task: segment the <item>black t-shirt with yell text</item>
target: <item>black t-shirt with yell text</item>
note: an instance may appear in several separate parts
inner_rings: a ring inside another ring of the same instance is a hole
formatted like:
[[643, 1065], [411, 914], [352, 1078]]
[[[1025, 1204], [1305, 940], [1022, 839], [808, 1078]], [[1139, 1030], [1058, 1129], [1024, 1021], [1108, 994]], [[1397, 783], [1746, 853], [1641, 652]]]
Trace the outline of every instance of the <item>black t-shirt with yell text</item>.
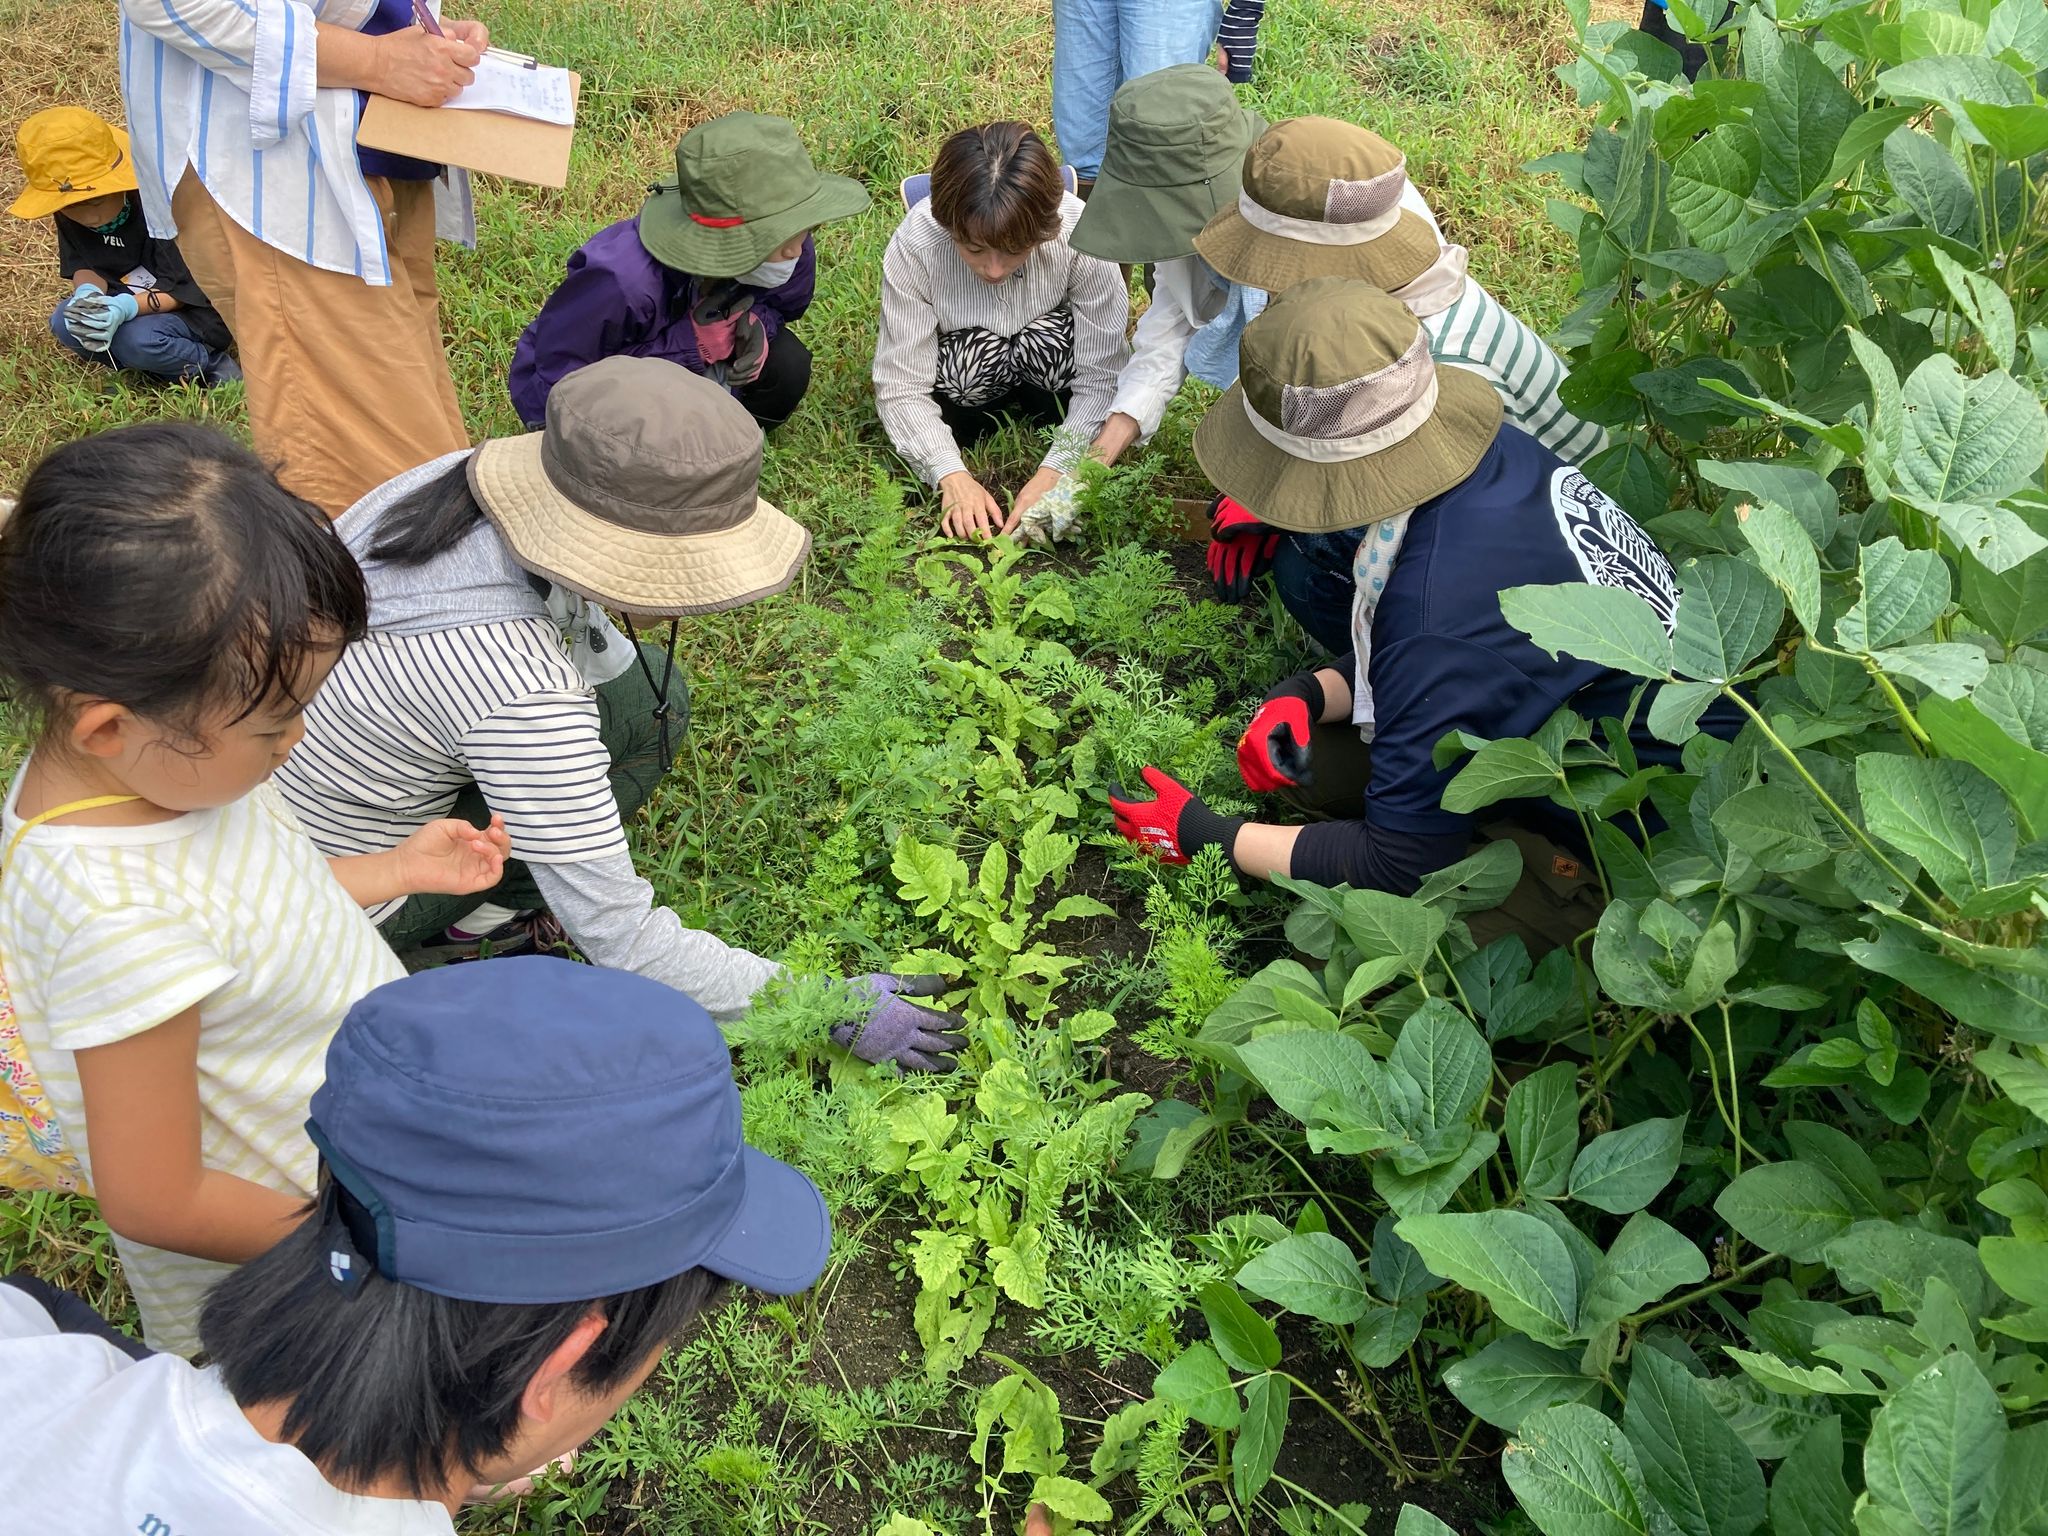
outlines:
[[[1416, 509], [1374, 618], [1370, 676], [1376, 722], [1364, 820], [1378, 830], [1428, 836], [1466, 832], [1473, 818], [1443, 809], [1442, 792], [1463, 762], [1438, 770], [1432, 751], [1443, 735], [1458, 728], [1487, 739], [1530, 737], [1561, 706], [1591, 721], [1623, 715], [1641, 679], [1564, 653], [1553, 659], [1504, 619], [1498, 593], [1509, 586], [1582, 582], [1621, 588], [1643, 598], [1669, 630], [1674, 625], [1680, 594], [1673, 566], [1639, 525], [1582, 473], [1515, 427], [1504, 425], [1472, 475], [1460, 485]], [[1639, 706], [1630, 738], [1643, 764], [1677, 765], [1678, 749], [1649, 735]], [[1719, 700], [1700, 721], [1709, 733], [1732, 738], [1742, 721], [1733, 706]], [[1565, 814], [1545, 802], [1514, 806], [1511, 813], [1538, 826]]]
[[125, 284], [139, 290], [154, 286], [188, 307], [179, 312], [203, 343], [220, 351], [232, 344], [229, 330], [189, 272], [173, 240], [155, 238], [148, 233], [139, 194], [128, 192], [125, 216], [112, 231], [103, 232], [57, 213], [54, 217], [59, 271], [67, 280], [82, 269], [95, 273], [115, 292]]

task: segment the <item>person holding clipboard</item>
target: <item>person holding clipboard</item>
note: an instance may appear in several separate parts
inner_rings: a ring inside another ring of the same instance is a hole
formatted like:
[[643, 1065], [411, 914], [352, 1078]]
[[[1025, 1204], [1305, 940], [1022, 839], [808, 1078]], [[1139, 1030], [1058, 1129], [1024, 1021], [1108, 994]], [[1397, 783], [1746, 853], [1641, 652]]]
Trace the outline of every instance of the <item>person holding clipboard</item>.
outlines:
[[438, 19], [429, 0], [326, 0], [317, 9], [303, 0], [121, 0], [122, 85], [143, 209], [151, 236], [176, 239], [194, 278], [219, 309], [238, 343], [254, 445], [288, 488], [336, 516], [370, 489], [420, 462], [469, 446], [443, 347], [433, 260], [438, 211], [443, 232], [472, 244], [475, 230], [466, 173], [356, 147], [355, 130], [368, 92], [428, 107], [442, 106], [468, 84], [490, 38], [482, 22]]

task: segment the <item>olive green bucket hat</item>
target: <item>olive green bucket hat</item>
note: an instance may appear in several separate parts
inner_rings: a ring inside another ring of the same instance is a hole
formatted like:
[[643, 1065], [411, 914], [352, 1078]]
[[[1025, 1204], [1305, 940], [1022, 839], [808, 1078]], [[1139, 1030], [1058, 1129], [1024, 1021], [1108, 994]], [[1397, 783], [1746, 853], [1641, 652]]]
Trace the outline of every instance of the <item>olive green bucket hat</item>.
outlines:
[[1427, 221], [1400, 204], [1408, 183], [1404, 156], [1396, 147], [1366, 129], [1332, 118], [1302, 117], [1274, 124], [1246, 152], [1239, 197], [1208, 224], [1195, 241], [1195, 248], [1226, 280], [1275, 293], [1318, 276], [1354, 278], [1392, 292], [1421, 275], [1439, 257], [1439, 240]]
[[737, 111], [698, 125], [684, 134], [676, 147], [676, 177], [653, 187], [637, 218], [641, 244], [664, 266], [705, 278], [732, 278], [748, 273], [794, 236], [826, 222], [859, 214], [869, 206], [869, 193], [852, 178], [818, 172], [789, 120], [774, 116]]
[[1110, 101], [1107, 146], [1091, 197], [1069, 240], [1076, 250], [1101, 259], [1131, 264], [1172, 260], [1192, 254], [1196, 237], [1213, 216], [1237, 199], [1245, 152], [1266, 126], [1263, 117], [1240, 105], [1224, 76], [1206, 65], [1187, 63], [1125, 81]]
[[1242, 333], [1240, 380], [1207, 411], [1195, 434], [1196, 457], [1212, 484], [1273, 526], [1295, 532], [1321, 533], [1370, 525], [1427, 501], [1468, 479], [1494, 440], [1503, 417], [1500, 397], [1483, 376], [1432, 360], [1425, 331], [1404, 304], [1379, 289], [1353, 279], [1310, 279], [1286, 290]]

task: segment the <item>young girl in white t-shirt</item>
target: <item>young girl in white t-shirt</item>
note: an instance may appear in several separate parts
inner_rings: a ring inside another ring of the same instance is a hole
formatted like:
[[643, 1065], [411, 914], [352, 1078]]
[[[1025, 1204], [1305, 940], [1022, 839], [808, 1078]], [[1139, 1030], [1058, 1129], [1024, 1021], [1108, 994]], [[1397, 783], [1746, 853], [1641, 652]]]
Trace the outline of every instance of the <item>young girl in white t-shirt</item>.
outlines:
[[498, 879], [506, 849], [504, 830], [438, 820], [386, 853], [328, 861], [320, 855], [267, 781], [301, 735], [300, 714], [342, 651], [366, 629], [366, 592], [354, 561], [321, 512], [283, 490], [253, 454], [211, 429], [167, 422], [112, 430], [56, 449], [32, 472], [0, 534], [0, 677], [35, 738], [0, 812], [0, 956], [31, 1065], [101, 1204], [152, 1346], [192, 1353], [200, 1300], [227, 1268], [268, 1250], [300, 1220], [315, 1183], [315, 1153], [302, 1128], [329, 1038], [354, 1000], [403, 971], [361, 908], [408, 893], [481, 891]]

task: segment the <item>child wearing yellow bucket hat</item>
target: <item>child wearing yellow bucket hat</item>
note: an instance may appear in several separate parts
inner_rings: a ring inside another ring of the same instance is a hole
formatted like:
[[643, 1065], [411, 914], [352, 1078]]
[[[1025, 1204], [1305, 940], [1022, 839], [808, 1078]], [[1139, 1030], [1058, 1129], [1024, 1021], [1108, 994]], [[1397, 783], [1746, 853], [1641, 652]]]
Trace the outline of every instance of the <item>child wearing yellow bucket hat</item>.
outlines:
[[23, 122], [16, 135], [17, 156], [27, 183], [8, 211], [18, 218], [52, 220], [59, 271], [72, 287], [47, 319], [52, 336], [66, 349], [87, 360], [164, 379], [194, 380], [210, 385], [241, 378], [228, 328], [191, 276], [173, 241], [151, 237], [146, 228], [127, 134], [83, 107], [61, 106], [38, 111]]

